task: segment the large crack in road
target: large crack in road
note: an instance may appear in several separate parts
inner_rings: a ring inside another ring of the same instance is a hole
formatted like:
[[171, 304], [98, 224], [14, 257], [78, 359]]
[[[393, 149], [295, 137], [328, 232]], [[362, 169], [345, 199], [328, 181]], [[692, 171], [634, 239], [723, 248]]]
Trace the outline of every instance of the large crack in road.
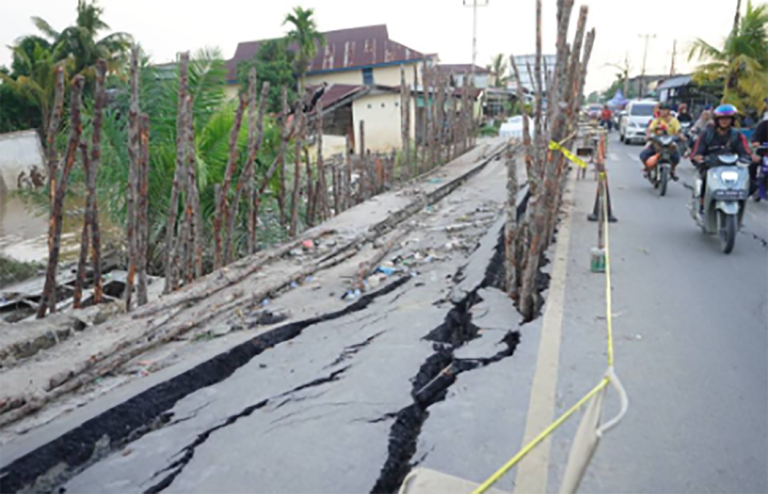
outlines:
[[[454, 357], [455, 350], [479, 336], [480, 328], [472, 322], [472, 308], [483, 301], [478, 291], [491, 286], [503, 290], [504, 267], [501, 242], [497, 242], [495, 251], [482, 282], [457, 302], [453, 302], [453, 306], [448, 312], [443, 323], [428, 334], [425, 339], [433, 342], [434, 353], [428, 357], [412, 380], [412, 403], [392, 415], [395, 420], [391, 427], [387, 459], [371, 492], [375, 494], [397, 492], [406, 476], [414, 465], [411, 460], [416, 452], [418, 438], [424, 423], [429, 417], [429, 407], [445, 399], [448, 390], [456, 381], [459, 374], [492, 364], [513, 355], [520, 340], [520, 332], [510, 328], [499, 343], [505, 347], [489, 358], [461, 359]], [[453, 279], [462, 279], [460, 271]]]
[[[504, 294], [503, 223], [496, 212], [494, 227], [476, 227], [465, 238], [482, 244], [467, 257], [456, 255], [425, 269], [412, 284], [410, 275], [392, 278], [383, 288], [365, 295], [342, 310], [287, 324], [262, 334], [106, 412], [12, 463], [0, 472], [1, 492], [65, 490], [69, 492], [198, 492], [239, 490], [259, 478], [259, 490], [305, 492], [365, 491], [394, 492], [416, 462], [419, 436], [434, 404], [444, 401], [459, 376], [511, 358], [520, 342], [519, 322], [509, 318], [492, 332], [478, 326], [475, 311], [491, 289], [511, 306]], [[424, 221], [443, 221], [478, 210], [486, 199], [483, 192], [468, 187], [476, 197], [474, 205], [458, 197], [445, 207], [442, 220], [427, 213]], [[445, 244], [447, 234], [434, 235], [422, 224], [423, 249]], [[302, 466], [312, 472], [297, 476], [279, 466], [300, 454]], [[325, 454], [336, 472], [346, 472], [343, 488], [326, 476]], [[481, 351], [464, 352], [478, 342]], [[542, 273], [540, 290], [546, 287], [546, 275]], [[526, 208], [523, 194], [518, 213]]]
[[94, 418], [47, 444], [18, 459], [0, 471], [0, 492], [17, 492], [31, 487], [34, 491], [48, 491], [65, 482], [112, 451], [169, 422], [173, 416], [167, 413], [182, 398], [203, 388], [225, 380], [255, 357], [268, 349], [296, 338], [308, 327], [364, 310], [375, 300], [397, 289], [409, 281], [410, 277], [405, 276], [396, 280], [377, 291], [365, 295], [342, 310], [301, 321], [290, 323], [258, 336], [186, 372], [150, 389]]

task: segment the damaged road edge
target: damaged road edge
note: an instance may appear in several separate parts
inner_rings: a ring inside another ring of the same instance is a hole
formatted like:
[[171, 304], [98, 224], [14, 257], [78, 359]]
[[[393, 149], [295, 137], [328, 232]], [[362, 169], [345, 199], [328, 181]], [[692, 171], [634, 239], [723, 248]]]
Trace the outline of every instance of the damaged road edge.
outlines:
[[179, 400], [200, 389], [213, 385], [226, 379], [256, 356], [273, 347], [299, 336], [304, 329], [319, 323], [339, 318], [365, 309], [377, 298], [394, 291], [409, 281], [411, 277], [405, 276], [376, 291], [365, 295], [342, 310], [287, 324], [255, 337], [185, 372], [149, 389], [89, 420], [52, 441], [15, 460], [0, 471], [0, 490], [3, 494], [29, 490], [36, 491], [49, 491], [71, 478], [112, 451], [167, 423], [172, 417], [169, 412]]

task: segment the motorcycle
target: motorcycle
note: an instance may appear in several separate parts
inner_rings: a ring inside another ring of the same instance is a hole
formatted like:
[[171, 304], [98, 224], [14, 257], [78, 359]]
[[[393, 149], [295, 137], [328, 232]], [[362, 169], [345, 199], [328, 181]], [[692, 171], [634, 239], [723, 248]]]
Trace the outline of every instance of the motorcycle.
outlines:
[[692, 133], [692, 126], [691, 122], [681, 123], [681, 132], [685, 138], [682, 144], [681, 154], [685, 154], [686, 150], [692, 149], [694, 141], [694, 137]]
[[[735, 153], [723, 153], [707, 156], [704, 165], [707, 169], [706, 190], [702, 191], [702, 178], [697, 178], [691, 201], [691, 214], [704, 233], [710, 235], [718, 234], [723, 252], [727, 254], [731, 253], [734, 247], [736, 235], [742, 225], [743, 216], [749, 194], [749, 174], [747, 168]], [[700, 200], [702, 193], [704, 198], [702, 208]]]
[[672, 159], [671, 158], [672, 154], [678, 151], [675, 136], [663, 134], [657, 134], [652, 138], [652, 142], [657, 154], [647, 162], [648, 171], [647, 177], [650, 182], [659, 192], [659, 196], [665, 196], [670, 176]]
[[756, 183], [757, 187], [755, 193], [754, 198], [756, 202], [763, 200], [768, 200], [768, 143], [765, 143], [757, 147], [756, 154], [761, 157], [761, 159], [757, 166]]

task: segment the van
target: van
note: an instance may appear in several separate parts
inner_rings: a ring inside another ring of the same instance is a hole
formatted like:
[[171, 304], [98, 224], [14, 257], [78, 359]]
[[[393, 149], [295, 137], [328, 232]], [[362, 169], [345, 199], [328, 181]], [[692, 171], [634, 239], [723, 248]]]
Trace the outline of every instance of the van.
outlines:
[[626, 144], [631, 144], [632, 141], [636, 141], [645, 142], [647, 128], [653, 117], [653, 111], [658, 102], [651, 100], [637, 100], [629, 103], [622, 114], [619, 126], [620, 140]]

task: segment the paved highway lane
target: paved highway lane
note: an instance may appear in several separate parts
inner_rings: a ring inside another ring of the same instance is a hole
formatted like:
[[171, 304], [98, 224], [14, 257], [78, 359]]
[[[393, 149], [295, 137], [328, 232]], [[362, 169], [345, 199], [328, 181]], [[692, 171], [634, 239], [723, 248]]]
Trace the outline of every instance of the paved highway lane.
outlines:
[[[580, 492], [643, 493], [768, 492], [768, 245], [768, 205], [749, 202], [745, 225], [730, 256], [722, 254], [716, 237], [705, 237], [691, 219], [688, 207], [690, 192], [682, 183], [693, 183], [693, 169], [688, 162], [681, 163], [682, 181], [671, 185], [667, 196], [661, 199], [640, 173], [639, 146], [626, 146], [615, 140], [610, 145], [608, 166], [615, 214], [621, 221], [611, 226], [616, 367], [630, 396], [630, 410], [622, 424], [604, 439]], [[584, 220], [594, 194], [594, 181], [577, 183], [560, 366], [557, 413], [567, 408], [595, 383], [605, 365], [604, 279], [598, 275], [588, 280], [588, 251], [596, 242], [596, 228]], [[553, 444], [548, 491], [555, 491], [560, 484], [570, 441], [578, 421], [574, 421], [557, 434]], [[615, 403], [609, 403], [605, 416], [615, 413]]]

